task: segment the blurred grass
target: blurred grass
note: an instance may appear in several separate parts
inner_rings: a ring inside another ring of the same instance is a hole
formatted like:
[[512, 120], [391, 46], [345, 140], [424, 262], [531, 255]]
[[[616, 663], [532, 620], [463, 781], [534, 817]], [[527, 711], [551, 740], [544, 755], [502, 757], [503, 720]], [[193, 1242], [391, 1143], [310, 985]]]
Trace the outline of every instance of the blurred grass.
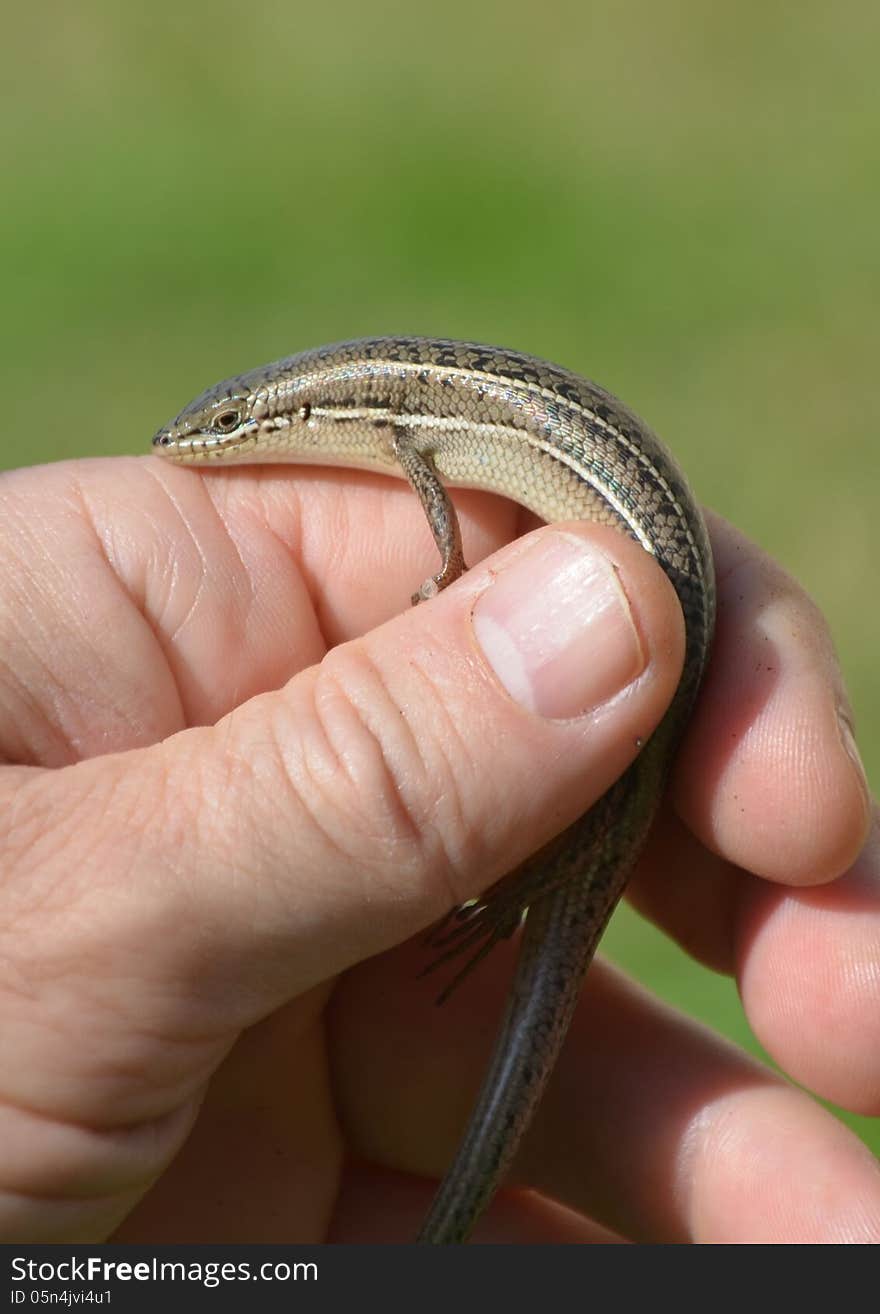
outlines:
[[[878, 470], [877, 307], [880, 301], [877, 59], [880, 11], [873, 3], [709, 6], [697, 1], [478, 6], [452, 1], [439, 10], [345, 3], [323, 10], [271, 3], [155, 4], [142, 11], [109, 3], [54, 4], [6, 15], [0, 134], [5, 165], [0, 245], [4, 305], [0, 365], [7, 424], [0, 468], [70, 456], [143, 450], [153, 430], [201, 387], [228, 373], [333, 338], [399, 331], [470, 337], [512, 345], [567, 363], [617, 391], [671, 441], [703, 499], [740, 525], [801, 578], [830, 618], [852, 693], [864, 756], [875, 785], [880, 774], [879, 617], [876, 603]], [[632, 914], [621, 914], [607, 942], [615, 956], [669, 999], [752, 1047], [732, 985], [699, 970]], [[852, 1120], [879, 1150], [876, 1124]]]

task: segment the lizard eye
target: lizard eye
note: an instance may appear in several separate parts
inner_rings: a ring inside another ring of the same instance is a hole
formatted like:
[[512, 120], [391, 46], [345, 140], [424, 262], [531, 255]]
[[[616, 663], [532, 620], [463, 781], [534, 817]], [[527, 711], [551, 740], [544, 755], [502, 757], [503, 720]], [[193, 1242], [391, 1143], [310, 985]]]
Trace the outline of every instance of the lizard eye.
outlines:
[[237, 410], [232, 409], [221, 412], [215, 417], [213, 423], [213, 427], [223, 433], [229, 433], [239, 426], [240, 420], [240, 415]]

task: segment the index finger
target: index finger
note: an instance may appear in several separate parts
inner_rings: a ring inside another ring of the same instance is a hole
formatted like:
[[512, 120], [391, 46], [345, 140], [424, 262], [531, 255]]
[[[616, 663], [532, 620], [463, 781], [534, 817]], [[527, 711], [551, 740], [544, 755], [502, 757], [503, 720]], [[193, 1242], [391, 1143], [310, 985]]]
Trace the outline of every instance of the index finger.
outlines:
[[678, 759], [673, 789], [676, 809], [700, 841], [715, 855], [754, 874], [787, 884], [820, 884], [839, 876], [854, 862], [866, 840], [870, 821], [869, 791], [852, 730], [852, 715], [834, 648], [824, 617], [803, 589], [781, 567], [731, 526], [714, 516], [711, 523], [718, 592], [718, 617], [712, 655], [699, 703]]

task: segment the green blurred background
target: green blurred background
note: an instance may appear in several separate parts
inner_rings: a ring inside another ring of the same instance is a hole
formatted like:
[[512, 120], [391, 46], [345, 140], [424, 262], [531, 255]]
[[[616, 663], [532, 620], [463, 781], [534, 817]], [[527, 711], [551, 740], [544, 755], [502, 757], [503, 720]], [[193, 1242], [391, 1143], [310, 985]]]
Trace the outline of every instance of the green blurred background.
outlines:
[[[853, 698], [864, 756], [875, 785], [880, 777], [878, 566], [878, 401], [880, 9], [875, 3], [605, 3], [390, 5], [197, 2], [138, 6], [48, 3], [4, 18], [5, 68], [0, 98], [4, 167], [0, 262], [4, 307], [0, 356], [6, 426], [0, 468], [80, 455], [143, 451], [153, 430], [203, 386], [240, 369], [335, 338], [399, 331], [473, 338], [515, 346], [570, 365], [619, 393], [671, 441], [703, 499], [740, 525], [800, 577], [830, 617]], [[667, 998], [754, 1049], [732, 983], [700, 970], [631, 913], [620, 914], [605, 947]], [[849, 1120], [880, 1150], [876, 1123]]]

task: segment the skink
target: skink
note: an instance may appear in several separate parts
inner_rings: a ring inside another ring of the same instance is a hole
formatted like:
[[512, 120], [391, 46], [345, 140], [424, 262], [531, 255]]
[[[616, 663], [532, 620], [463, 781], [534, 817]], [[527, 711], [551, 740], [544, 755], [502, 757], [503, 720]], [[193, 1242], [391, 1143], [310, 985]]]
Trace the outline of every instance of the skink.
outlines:
[[433, 1244], [464, 1242], [504, 1176], [554, 1067], [596, 945], [645, 841], [665, 784], [670, 761], [693, 704], [706, 663], [714, 619], [714, 575], [706, 529], [684, 477], [665, 447], [638, 418], [610, 394], [568, 370], [525, 354], [464, 342], [403, 336], [347, 342], [301, 353], [232, 378], [205, 391], [152, 439], [159, 453], [178, 462], [205, 465], [270, 462], [343, 465], [405, 477], [421, 500], [441, 556], [441, 570], [421, 586], [415, 602], [450, 584], [464, 569], [458, 522], [445, 486], [477, 488], [505, 495], [549, 521], [587, 518], [616, 526], [656, 557], [675, 587], [686, 622], [686, 651], [682, 679], [665, 717], [626, 773], [583, 817], [455, 918], [446, 939], [481, 954], [497, 940], [512, 934], [525, 919], [515, 978], [489, 1068], [458, 1151], [417, 1239]]

